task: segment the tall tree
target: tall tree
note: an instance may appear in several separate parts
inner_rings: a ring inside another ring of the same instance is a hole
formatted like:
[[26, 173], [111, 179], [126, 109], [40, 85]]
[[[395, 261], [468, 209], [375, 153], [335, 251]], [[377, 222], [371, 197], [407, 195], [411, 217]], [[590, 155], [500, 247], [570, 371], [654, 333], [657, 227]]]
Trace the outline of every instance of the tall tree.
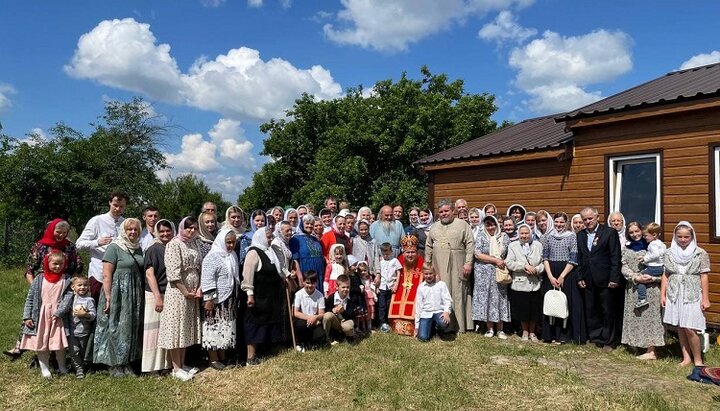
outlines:
[[162, 217], [170, 220], [176, 222], [180, 221], [183, 217], [190, 215], [197, 217], [201, 210], [203, 203], [210, 201], [216, 204], [218, 212], [218, 217], [221, 221], [224, 217], [223, 212], [231, 205], [222, 199], [221, 193], [211, 191], [205, 183], [193, 175], [184, 175], [163, 182], [154, 192], [150, 199], [151, 203], [159, 208]]
[[386, 80], [376, 83], [370, 96], [365, 96], [361, 88], [349, 89], [345, 97], [329, 101], [318, 101], [304, 94], [287, 113], [287, 119], [272, 120], [262, 125], [260, 130], [269, 135], [264, 144], [263, 154], [273, 158], [253, 177], [253, 183], [239, 196], [238, 204], [247, 209], [266, 209], [273, 205], [310, 203], [319, 205], [327, 194], [346, 199], [356, 206], [367, 204], [375, 209], [382, 204], [423, 205], [427, 202], [427, 178], [414, 162], [426, 156], [465, 142], [493, 131], [498, 126], [490, 117], [496, 110], [493, 94], [465, 94], [462, 80], [449, 81], [445, 74], [433, 75], [427, 67], [422, 67], [420, 80], [409, 79], [405, 72], [398, 81]]

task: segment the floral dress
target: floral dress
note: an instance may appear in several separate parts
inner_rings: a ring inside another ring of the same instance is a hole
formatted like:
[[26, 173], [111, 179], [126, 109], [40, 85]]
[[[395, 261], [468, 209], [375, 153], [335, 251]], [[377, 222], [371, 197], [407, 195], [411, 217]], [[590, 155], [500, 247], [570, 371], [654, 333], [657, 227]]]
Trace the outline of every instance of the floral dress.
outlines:
[[[510, 307], [507, 290], [509, 288], [504, 284], [497, 284], [495, 276], [495, 265], [482, 262], [476, 259], [474, 265], [474, 278], [473, 293], [472, 316], [474, 321], [505, 322], [510, 322]], [[490, 242], [482, 232], [478, 232], [475, 241], [475, 253], [490, 254]], [[503, 235], [503, 249], [506, 250], [509, 242], [507, 236]]]

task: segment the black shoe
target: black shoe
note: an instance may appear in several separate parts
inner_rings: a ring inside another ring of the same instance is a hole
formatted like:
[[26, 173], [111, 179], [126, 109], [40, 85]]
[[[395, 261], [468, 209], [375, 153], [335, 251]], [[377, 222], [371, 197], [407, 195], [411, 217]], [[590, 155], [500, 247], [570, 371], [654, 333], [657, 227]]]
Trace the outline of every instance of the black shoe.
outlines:
[[252, 358], [247, 359], [246, 366], [255, 366], [260, 365], [261, 361], [259, 358], [259, 357], [256, 356]]

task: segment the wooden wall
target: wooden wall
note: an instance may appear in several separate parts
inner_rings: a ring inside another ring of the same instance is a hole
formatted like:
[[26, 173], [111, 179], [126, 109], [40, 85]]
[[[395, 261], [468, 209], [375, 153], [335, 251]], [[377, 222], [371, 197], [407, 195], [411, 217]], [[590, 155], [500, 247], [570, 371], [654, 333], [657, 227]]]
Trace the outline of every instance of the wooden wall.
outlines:
[[644, 152], [660, 152], [662, 168], [662, 207], [664, 238], [668, 247], [674, 226], [681, 220], [689, 220], [697, 231], [699, 245], [709, 252], [712, 264], [710, 295], [713, 305], [707, 312], [708, 319], [716, 326], [720, 325], [720, 244], [711, 240], [711, 215], [714, 211], [711, 202], [710, 189], [712, 182], [709, 152], [711, 146], [720, 144], [720, 108], [711, 108], [683, 113], [667, 114], [661, 116], [610, 122], [575, 128], [574, 156], [571, 160], [561, 161], [554, 159], [519, 161], [508, 160], [505, 164], [446, 169], [427, 170], [431, 175], [431, 198], [466, 198], [470, 207], [480, 207], [489, 202], [495, 203], [502, 214], [513, 203], [521, 203], [530, 211], [545, 209], [550, 212], [563, 211], [572, 215], [585, 206], [596, 206], [600, 212], [600, 220], [604, 221], [607, 211], [607, 157]]

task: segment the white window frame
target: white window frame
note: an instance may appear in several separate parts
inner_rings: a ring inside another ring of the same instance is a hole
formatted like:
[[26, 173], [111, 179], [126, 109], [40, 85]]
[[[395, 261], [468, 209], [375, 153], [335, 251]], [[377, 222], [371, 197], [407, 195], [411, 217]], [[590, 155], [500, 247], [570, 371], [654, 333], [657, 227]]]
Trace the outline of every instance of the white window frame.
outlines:
[[714, 211], [715, 215], [714, 237], [720, 237], [720, 206], [718, 206], [717, 202], [720, 201], [720, 146], [715, 146], [713, 149], [713, 162], [714, 166], [713, 170], [714, 190], [714, 194], [715, 204], [713, 204]]
[[[660, 153], [650, 153], [648, 154], [643, 154], [622, 156], [610, 157], [609, 162], [608, 184], [609, 190], [609, 202], [610, 212], [618, 211], [620, 207], [620, 195], [622, 188], [622, 176], [621, 165], [626, 164], [641, 163], [650, 162], [647, 160], [654, 160], [656, 165], [656, 179], [657, 195], [655, 205], [655, 213], [654, 221], [662, 225], [661, 205], [662, 195], [662, 190]], [[718, 151], [715, 152], [717, 157]], [[716, 181], [716, 188], [718, 183]]]

